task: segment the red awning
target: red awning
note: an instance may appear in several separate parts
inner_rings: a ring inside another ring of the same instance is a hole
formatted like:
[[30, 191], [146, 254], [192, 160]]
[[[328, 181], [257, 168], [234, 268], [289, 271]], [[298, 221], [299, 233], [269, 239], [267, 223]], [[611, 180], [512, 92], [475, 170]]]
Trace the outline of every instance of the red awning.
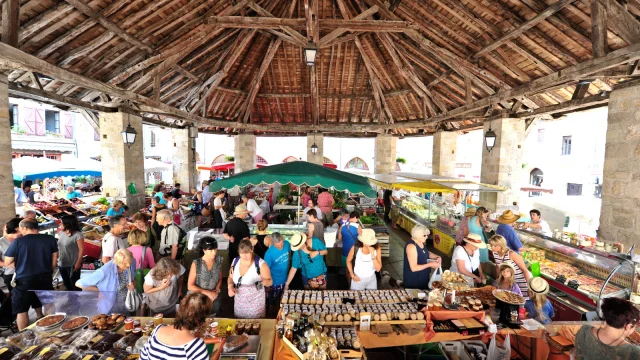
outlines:
[[333, 169], [337, 169], [337, 165], [335, 164], [328, 163], [324, 163], [323, 166], [329, 168]]

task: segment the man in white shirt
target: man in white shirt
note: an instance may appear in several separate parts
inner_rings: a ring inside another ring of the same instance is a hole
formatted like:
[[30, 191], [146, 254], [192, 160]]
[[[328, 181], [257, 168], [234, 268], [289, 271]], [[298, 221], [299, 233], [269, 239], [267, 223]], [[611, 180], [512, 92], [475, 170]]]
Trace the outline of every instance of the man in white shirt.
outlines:
[[128, 244], [126, 240], [121, 238], [120, 236], [124, 231], [124, 227], [127, 221], [125, 217], [120, 215], [117, 215], [110, 218], [109, 221], [110, 231], [103, 237], [102, 248], [102, 256], [101, 256], [103, 264], [105, 264], [112, 260], [114, 255], [118, 250], [127, 248]]
[[542, 220], [540, 211], [533, 208], [530, 212], [530, 216], [531, 222], [523, 224], [525, 229], [532, 229], [543, 234], [543, 235], [551, 237], [553, 235], [549, 225], [546, 221]]
[[261, 220], [263, 215], [262, 210], [262, 208], [258, 205], [254, 199], [250, 199], [245, 195], [241, 197], [242, 201], [246, 206], [247, 210], [250, 214], [252, 218], [253, 223], [255, 224], [260, 220]]

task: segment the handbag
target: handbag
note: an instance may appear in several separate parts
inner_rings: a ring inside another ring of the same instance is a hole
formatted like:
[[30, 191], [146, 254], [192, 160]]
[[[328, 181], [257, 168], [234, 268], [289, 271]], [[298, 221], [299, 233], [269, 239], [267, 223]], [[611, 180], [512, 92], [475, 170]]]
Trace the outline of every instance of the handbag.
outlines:
[[146, 252], [147, 247], [143, 247], [141, 260], [141, 264], [140, 268], [136, 269], [135, 276], [135, 283], [136, 289], [140, 294], [144, 293], [143, 283], [144, 281], [145, 276], [149, 273], [151, 269], [145, 268], [143, 268]]
[[[130, 312], [136, 312], [139, 308], [142, 302], [142, 299], [140, 295], [136, 289], [131, 290], [131, 289], [128, 290], [125, 302], [125, 308]], [[134, 279], [132, 278], [130, 270], [127, 270], [129, 277], [130, 282], [133, 282]]]

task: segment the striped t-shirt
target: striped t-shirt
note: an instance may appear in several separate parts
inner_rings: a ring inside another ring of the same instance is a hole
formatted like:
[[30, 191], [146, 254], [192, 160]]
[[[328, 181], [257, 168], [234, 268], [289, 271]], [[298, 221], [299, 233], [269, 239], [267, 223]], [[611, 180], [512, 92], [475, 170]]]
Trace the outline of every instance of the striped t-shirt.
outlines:
[[140, 358], [142, 360], [154, 360], [175, 359], [198, 360], [206, 360], [209, 356], [204, 342], [200, 337], [180, 346], [169, 346], [164, 344], [157, 339], [157, 332], [163, 326], [158, 326], [152, 333], [148, 341], [144, 346]]

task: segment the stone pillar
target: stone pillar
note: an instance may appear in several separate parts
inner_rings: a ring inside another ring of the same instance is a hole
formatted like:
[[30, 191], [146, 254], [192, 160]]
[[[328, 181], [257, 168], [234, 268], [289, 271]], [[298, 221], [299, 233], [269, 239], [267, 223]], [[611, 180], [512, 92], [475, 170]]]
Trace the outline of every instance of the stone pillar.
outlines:
[[519, 201], [521, 180], [523, 152], [523, 146], [525, 138], [525, 122], [521, 119], [505, 118], [489, 122], [485, 122], [483, 132], [486, 133], [490, 126], [497, 136], [495, 145], [490, 153], [487, 149], [483, 138], [482, 154], [481, 183], [507, 187], [506, 191], [498, 193], [480, 193], [480, 204], [493, 211], [500, 213], [512, 207], [514, 202]]
[[[619, 242], [623, 244], [626, 252], [632, 244], [638, 244], [637, 235], [640, 228], [640, 194], [638, 190], [640, 183], [640, 85], [615, 90], [611, 94], [608, 109], [608, 117], [603, 175], [602, 204], [598, 236], [606, 242]], [[640, 253], [640, 244], [636, 248], [636, 253]]]
[[[99, 119], [103, 186], [103, 192], [116, 199], [122, 200], [129, 208], [128, 213], [132, 214], [140, 210], [144, 205], [145, 189], [144, 172], [143, 137], [141, 117], [120, 112], [115, 113], [100, 113]], [[135, 143], [130, 147], [124, 144], [121, 133], [130, 123], [137, 133]], [[129, 183], [134, 183], [137, 194], [129, 194]]]
[[455, 177], [456, 161], [457, 132], [449, 132], [439, 131], [434, 134], [433, 139], [433, 161], [432, 174], [442, 176]]
[[236, 174], [245, 171], [251, 170], [256, 168], [256, 135], [246, 133], [242, 133], [235, 136], [234, 153], [235, 163], [235, 167], [234, 171]]
[[[323, 153], [324, 145], [323, 147], [324, 138], [324, 134], [307, 134], [307, 161], [322, 166], [324, 163], [324, 157]], [[318, 149], [316, 154], [312, 154], [311, 147], [314, 143], [317, 145]]]
[[8, 79], [7, 75], [0, 74], [0, 170], [0, 229], [8, 221], [15, 216], [16, 212], [13, 188], [12, 165], [12, 152], [11, 133], [9, 117], [9, 112]]
[[174, 183], [180, 183], [182, 191], [189, 193], [192, 187], [197, 187], [195, 181], [195, 169], [194, 150], [191, 146], [188, 129], [172, 129], [172, 142], [173, 150], [172, 154], [173, 176]]
[[393, 172], [396, 168], [396, 137], [386, 134], [381, 134], [376, 136], [375, 145], [375, 166], [374, 171], [376, 174]]

